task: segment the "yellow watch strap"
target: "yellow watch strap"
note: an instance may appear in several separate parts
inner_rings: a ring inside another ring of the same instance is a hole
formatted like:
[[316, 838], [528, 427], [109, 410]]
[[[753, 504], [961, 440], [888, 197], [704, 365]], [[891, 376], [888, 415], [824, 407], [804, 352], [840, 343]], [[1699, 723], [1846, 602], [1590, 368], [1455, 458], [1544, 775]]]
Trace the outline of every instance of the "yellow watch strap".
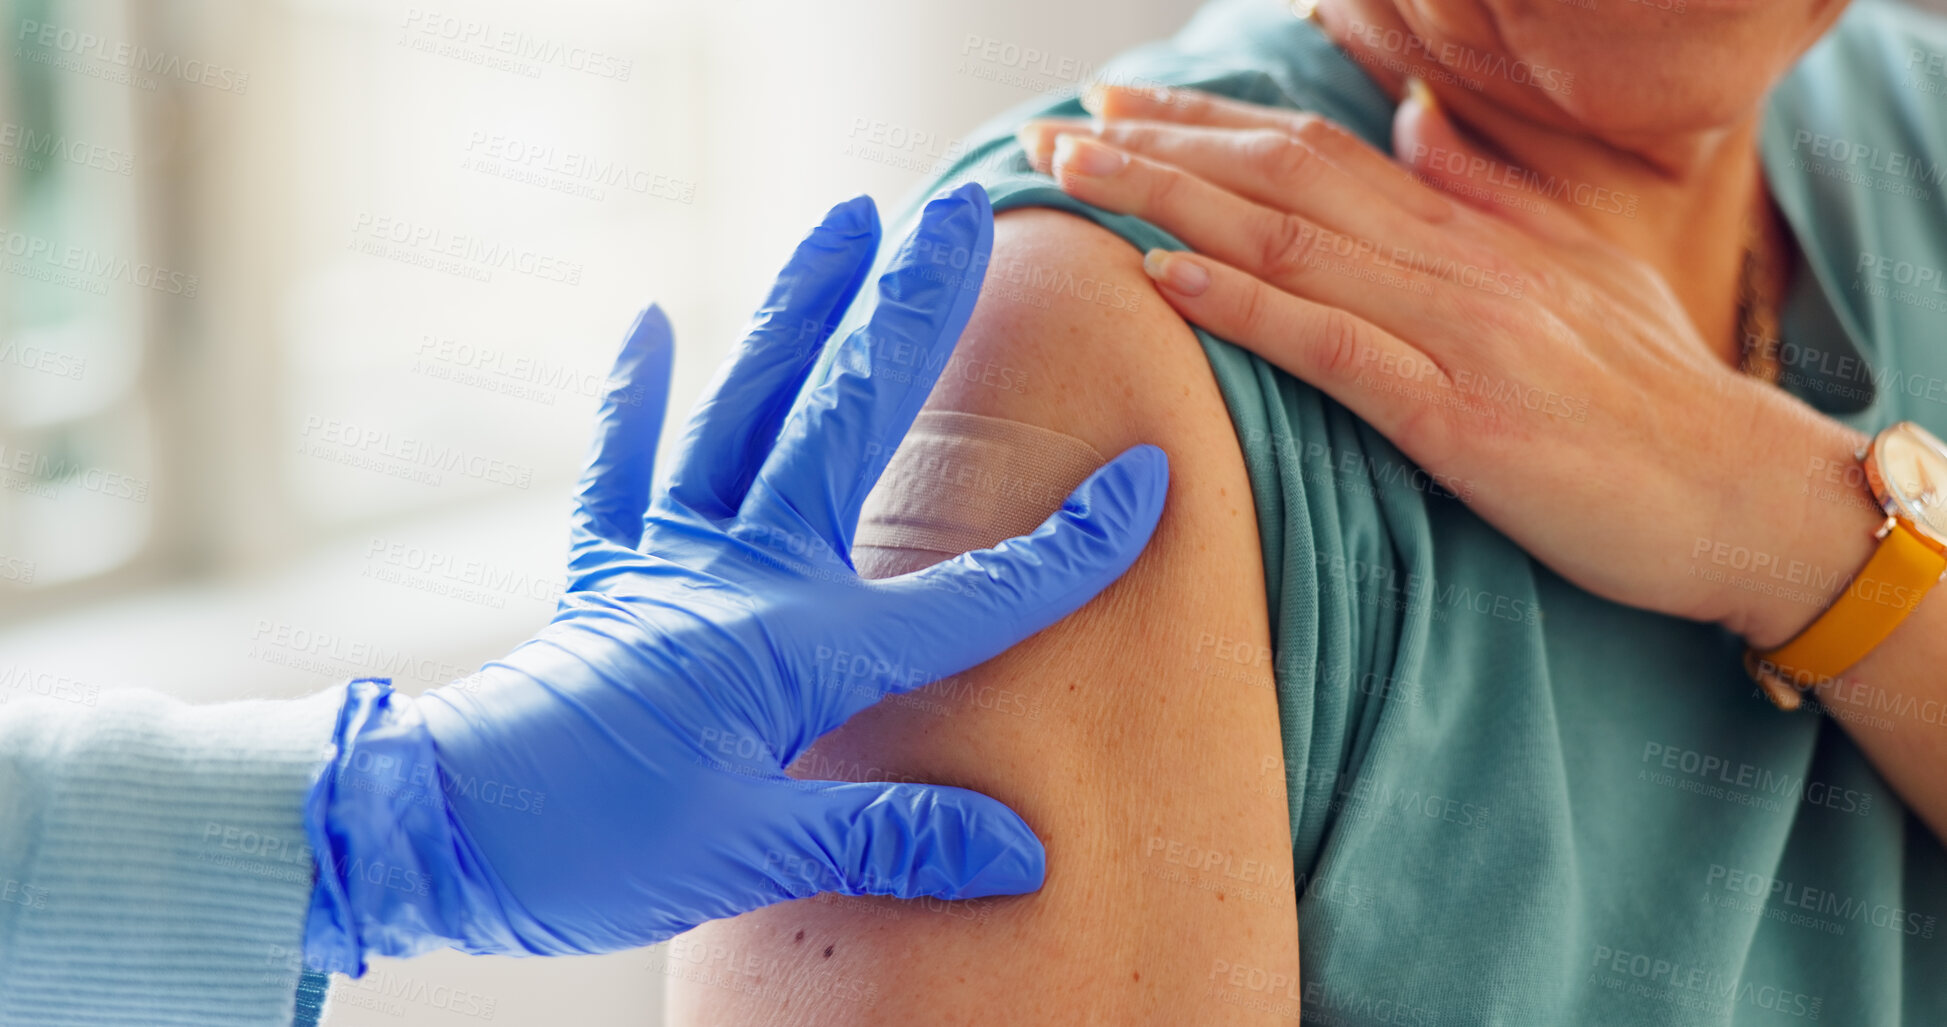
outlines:
[[1889, 636], [1915, 608], [1947, 568], [1947, 555], [1930, 548], [1907, 524], [1896, 522], [1871, 558], [1836, 601], [1822, 615], [1787, 644], [1757, 656], [1781, 676], [1803, 687], [1831, 680], [1862, 660]]

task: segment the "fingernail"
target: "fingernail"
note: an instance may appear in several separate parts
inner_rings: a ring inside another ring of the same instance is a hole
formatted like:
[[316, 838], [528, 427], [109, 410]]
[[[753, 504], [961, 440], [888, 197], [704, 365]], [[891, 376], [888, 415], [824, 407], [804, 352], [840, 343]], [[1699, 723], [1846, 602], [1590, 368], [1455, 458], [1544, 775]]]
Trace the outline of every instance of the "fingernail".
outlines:
[[1128, 164], [1128, 155], [1096, 142], [1065, 133], [1057, 137], [1054, 144], [1053, 165], [1079, 175], [1095, 177], [1109, 177], [1118, 173]]
[[1027, 122], [1017, 132], [1017, 140], [1034, 166], [1039, 167], [1047, 163], [1056, 136], [1051, 126], [1044, 122]]
[[993, 894], [1030, 894], [1039, 890], [1045, 885], [1046, 877], [1045, 855], [1038, 844], [1032, 849], [1016, 849], [1000, 860], [984, 875], [986, 887]]
[[1145, 444], [1132, 447], [1112, 461], [1118, 472], [1112, 481], [1105, 482], [1115, 500], [1115, 512], [1124, 526], [1152, 527], [1163, 503], [1169, 479], [1168, 456], [1158, 447]]
[[1083, 91], [1080, 98], [1080, 103], [1084, 110], [1095, 116], [1101, 116], [1106, 104], [1108, 90], [1104, 84], [1097, 82], [1088, 85]]
[[1144, 271], [1154, 280], [1180, 295], [1192, 297], [1202, 294], [1210, 284], [1210, 273], [1198, 263], [1171, 251], [1152, 249], [1146, 253], [1143, 262]]
[[855, 236], [872, 229], [877, 219], [876, 208], [869, 195], [862, 194], [832, 206], [825, 216], [819, 227], [841, 232], [849, 236]]
[[1007, 845], [959, 887], [959, 898], [973, 898], [1032, 893], [1045, 885], [1046, 871], [1045, 849], [1033, 834], [1023, 823], [1016, 831], [998, 830], [994, 833]]
[[1416, 76], [1410, 76], [1405, 81], [1404, 90], [1407, 97], [1416, 102], [1429, 112], [1440, 113], [1440, 106], [1438, 100], [1424, 80]]

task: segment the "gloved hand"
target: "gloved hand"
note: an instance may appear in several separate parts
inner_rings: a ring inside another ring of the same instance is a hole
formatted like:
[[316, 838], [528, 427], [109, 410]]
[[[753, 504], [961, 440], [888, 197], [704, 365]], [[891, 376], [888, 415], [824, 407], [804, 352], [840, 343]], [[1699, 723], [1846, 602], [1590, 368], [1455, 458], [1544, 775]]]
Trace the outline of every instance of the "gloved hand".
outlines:
[[971, 184], [934, 199], [883, 277], [871, 321], [840, 344], [830, 377], [792, 402], [870, 268], [880, 234], [875, 209], [863, 196], [834, 208], [787, 264], [744, 342], [694, 411], [666, 489], [651, 501], [651, 465], [665, 401], [671, 343], [666, 319], [654, 306], [643, 313], [619, 357], [575, 517], [567, 592], [552, 623], [500, 662], [414, 701], [381, 682], [354, 682], [339, 726], [340, 754], [312, 796], [310, 824], [321, 873], [306, 938], [313, 967], [360, 973], [367, 955], [406, 956], [446, 945], [477, 953], [596, 953], [657, 942], [709, 920], [824, 891], [954, 899], [1036, 890], [1044, 878], [1044, 850], [1024, 821], [994, 799], [948, 786], [791, 780], [782, 771], [812, 742], [879, 698], [977, 665], [1078, 608], [1131, 565], [1160, 517], [1168, 470], [1161, 450], [1139, 445], [1098, 470], [1035, 533], [904, 576], [867, 582], [856, 575], [849, 550], [863, 501], [924, 401], [973, 308], [992, 242], [992, 215], [984, 192]]

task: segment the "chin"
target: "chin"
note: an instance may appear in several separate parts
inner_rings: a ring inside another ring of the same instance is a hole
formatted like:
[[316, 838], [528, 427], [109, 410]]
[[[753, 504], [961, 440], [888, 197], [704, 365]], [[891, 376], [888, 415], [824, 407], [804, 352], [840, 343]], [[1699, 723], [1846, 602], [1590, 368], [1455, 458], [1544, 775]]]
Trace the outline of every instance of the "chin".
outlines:
[[1569, 124], [1596, 137], [1620, 141], [1704, 133], [1731, 128], [1751, 117], [1778, 72], [1769, 68], [1755, 74], [1763, 77], [1730, 82], [1718, 76], [1691, 76], [1680, 69], [1645, 61], [1636, 71], [1618, 75], [1610, 66], [1577, 76], [1568, 95], [1549, 97]]
[[1731, 127], [1752, 116], [1773, 84], [1822, 33], [1842, 9], [1843, 4], [1773, 0], [1766, 8], [1705, 7], [1692, 0], [1686, 14], [1675, 14], [1628, 0], [1605, 0], [1602, 15], [1558, 0], [1536, 0], [1494, 18], [1501, 43], [1515, 59], [1572, 73], [1569, 89], [1528, 90], [1532, 97], [1557, 110], [1564, 119], [1598, 137], [1618, 139], [1707, 132]]

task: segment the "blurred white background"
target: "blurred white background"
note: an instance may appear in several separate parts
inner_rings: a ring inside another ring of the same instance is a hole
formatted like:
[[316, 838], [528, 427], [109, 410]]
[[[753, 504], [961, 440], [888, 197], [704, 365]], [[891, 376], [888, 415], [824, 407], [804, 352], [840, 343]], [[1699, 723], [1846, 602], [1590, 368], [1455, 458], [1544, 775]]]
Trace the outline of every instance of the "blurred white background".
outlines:
[[[1069, 92], [1111, 53], [1175, 30], [1193, 0], [985, 0], [981, 3], [575, 0], [543, 5], [446, 0], [0, 0], [0, 517], [0, 701], [41, 690], [88, 702], [102, 690], [143, 685], [196, 701], [300, 695], [351, 675], [387, 674], [411, 692], [457, 677], [526, 637], [551, 611], [565, 537], [566, 502], [607, 365], [635, 311], [652, 297], [669, 309], [679, 334], [673, 417], [686, 410], [796, 240], [832, 202], [868, 191], [890, 217], [976, 124], [1037, 94]], [[380, 965], [364, 981], [335, 987], [333, 1025], [659, 1023], [660, 957], [641, 952], [584, 960], [429, 959]]]

